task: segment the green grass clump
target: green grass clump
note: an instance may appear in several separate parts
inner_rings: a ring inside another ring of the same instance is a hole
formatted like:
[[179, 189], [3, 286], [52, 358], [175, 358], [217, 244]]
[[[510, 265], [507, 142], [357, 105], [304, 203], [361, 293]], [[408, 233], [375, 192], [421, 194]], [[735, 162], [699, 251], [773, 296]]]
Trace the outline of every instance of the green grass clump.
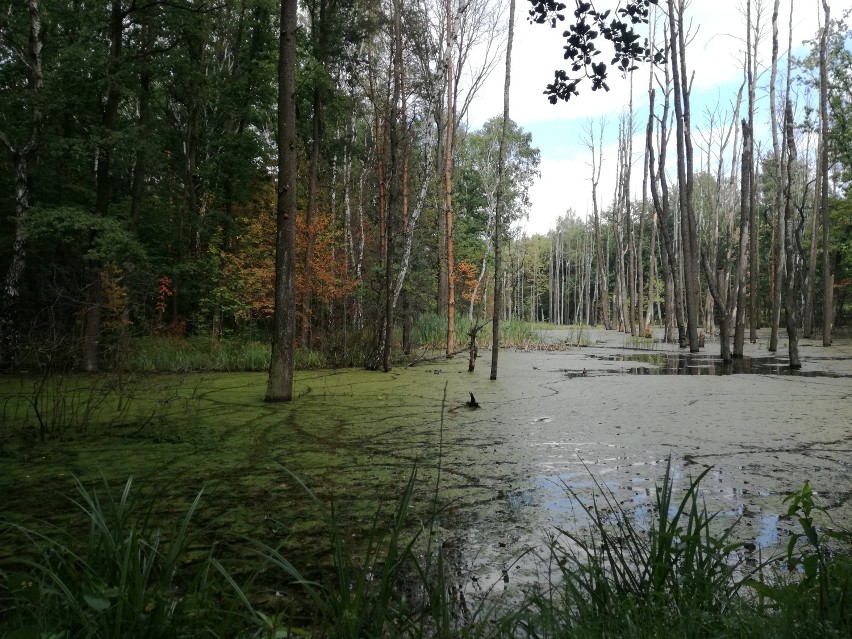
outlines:
[[[541, 332], [545, 326], [536, 323], [517, 320], [500, 322], [500, 346], [510, 348], [527, 348], [546, 345], [546, 341]], [[433, 313], [427, 313], [419, 316], [415, 325], [414, 333], [416, 342], [419, 347], [431, 350], [440, 350], [446, 347], [447, 331], [447, 318]], [[469, 340], [469, 333], [475, 325], [482, 325], [482, 320], [471, 320], [465, 315], [456, 315], [455, 320], [455, 331], [458, 351], [466, 348]], [[477, 333], [477, 344], [479, 348], [490, 348], [493, 340], [490, 319], [488, 324]]]
[[547, 563], [557, 569], [549, 577], [549, 586], [534, 588], [531, 594], [529, 627], [540, 629], [544, 636], [563, 636], [567, 632], [575, 636], [707, 636], [711, 628], [740, 605], [739, 593], [746, 577], [739, 575], [743, 567], [735, 552], [743, 545], [732, 541], [733, 524], [716, 535], [710, 527], [714, 519], [700, 503], [698, 489], [709, 468], [691, 482], [679, 502], [673, 502], [674, 492], [669, 461], [662, 484], [656, 491], [656, 519], [648, 531], [641, 529], [614, 498], [598, 484], [598, 494], [590, 504], [583, 503], [568, 486], [564, 487], [582, 506], [591, 523], [589, 529], [579, 532], [558, 528], [551, 539]]
[[742, 544], [732, 541], [736, 522], [719, 530], [700, 499], [700, 485], [707, 471], [691, 481], [682, 497], [675, 499], [670, 463], [656, 494], [655, 519], [648, 530], [637, 524], [601, 485], [591, 503], [580, 501], [591, 525], [581, 532], [556, 527], [539, 564], [539, 581], [492, 606], [484, 602], [471, 608], [433, 529], [434, 516], [413, 517], [417, 470], [413, 470], [393, 510], [378, 509], [365, 536], [354, 538], [340, 520], [333, 501], [330, 506], [293, 474], [288, 474], [319, 511], [327, 537], [316, 552], [323, 566], [297, 566], [279, 546], [248, 537], [223, 536], [221, 545], [237, 551], [224, 558], [199, 545], [195, 526], [202, 494], [198, 493], [174, 525], [162, 526], [161, 502], [132, 495], [130, 479], [118, 494], [105, 483], [99, 493], [76, 482], [81, 525], [48, 533], [6, 522], [0, 530], [0, 539], [23, 536], [29, 542], [28, 553], [0, 564], [0, 625], [8, 637], [333, 637], [337, 638], [572, 637], [849, 637], [852, 630], [849, 595], [852, 566], [852, 534], [818, 527], [811, 516], [820, 509], [808, 484], [788, 498], [790, 516], [798, 520], [803, 532], [792, 537], [784, 555], [746, 569], [741, 557]]
[[[231, 338], [216, 340], [206, 337], [195, 336], [187, 338], [155, 337], [137, 338], [131, 341], [128, 352], [123, 360], [123, 366], [128, 370], [138, 373], [238, 372], [265, 371], [269, 369], [271, 350], [270, 342], [251, 339]], [[315, 350], [297, 349], [295, 353], [295, 367], [300, 370], [312, 370], [324, 367], [326, 363], [324, 356]]]
[[128, 479], [119, 495], [114, 494], [105, 481], [102, 488], [104, 498], [77, 482], [78, 496], [74, 502], [88, 531], [57, 531], [51, 535], [18, 525], [6, 524], [3, 533], [25, 535], [32, 543], [32, 554], [13, 561], [12, 567], [2, 570], [3, 585], [0, 589], [0, 607], [6, 611], [0, 618], [2, 625], [16, 637], [174, 637], [178, 628], [195, 628], [199, 637], [221, 618], [208, 581], [209, 566], [203, 561], [191, 563], [188, 557], [193, 535], [190, 526], [201, 497], [200, 492], [180, 519], [168, 529], [160, 527], [161, 521], [152, 517], [153, 501], [136, 501], [131, 496], [132, 481]]
[[213, 340], [209, 338], [196, 336], [187, 338], [155, 337], [136, 338], [132, 341], [125, 360], [125, 365], [130, 371], [147, 373], [160, 372], [172, 372], [177, 373], [207, 371], [235, 372], [244, 371], [257, 371], [268, 369], [270, 358], [270, 347], [267, 342], [233, 339]]

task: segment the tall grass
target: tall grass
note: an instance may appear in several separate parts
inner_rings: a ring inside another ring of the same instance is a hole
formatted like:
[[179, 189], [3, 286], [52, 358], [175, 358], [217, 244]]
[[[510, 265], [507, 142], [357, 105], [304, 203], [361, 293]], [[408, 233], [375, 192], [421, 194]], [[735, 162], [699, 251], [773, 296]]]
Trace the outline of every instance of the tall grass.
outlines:
[[597, 492], [591, 504], [586, 503], [566, 485], [565, 489], [581, 506], [592, 525], [580, 532], [557, 528], [551, 539], [546, 565], [557, 568], [548, 575], [549, 588], [533, 588], [528, 626], [545, 636], [562, 636], [567, 631], [577, 632], [577, 636], [652, 636], [665, 629], [673, 636], [706, 636], [705, 624], [714, 624], [740, 605], [738, 596], [747, 576], [738, 576], [743, 566], [736, 552], [743, 544], [731, 541], [734, 524], [715, 534], [711, 528], [714, 518], [700, 502], [698, 488], [708, 469], [691, 481], [680, 501], [674, 501], [670, 459], [662, 483], [656, 490], [655, 520], [648, 531], [642, 529], [609, 491], [597, 484]]
[[[523, 348], [546, 343], [539, 331], [541, 327], [535, 323], [516, 320], [500, 322], [500, 343], [501, 347]], [[427, 313], [419, 316], [415, 325], [414, 332], [416, 342], [419, 347], [434, 350], [445, 348], [447, 333], [447, 318], [433, 313]], [[472, 321], [465, 315], [457, 316], [454, 325], [458, 349], [463, 350], [467, 345], [469, 339], [468, 335], [477, 321]], [[489, 326], [478, 333], [477, 343], [480, 348], [490, 347], [492, 342], [492, 333]]]
[[[319, 509], [329, 538], [328, 554], [332, 562], [331, 577], [322, 583], [309, 579], [276, 548], [258, 541], [249, 542], [264, 565], [278, 572], [281, 587], [296, 585], [301, 589], [313, 611], [312, 625], [322, 628], [325, 635], [343, 639], [356, 639], [360, 637], [382, 637], [417, 625], [413, 605], [404, 595], [405, 574], [412, 572], [417, 560], [413, 549], [420, 533], [417, 529], [403, 541], [403, 535], [415, 484], [416, 470], [412, 472], [390, 521], [384, 521], [380, 512], [376, 515], [365, 542], [358, 544], [358, 548], [351, 547], [342, 529], [334, 506], [326, 509], [314, 493], [300, 479], [293, 477]], [[280, 632], [294, 632], [290, 621], [262, 613], [251, 602], [250, 589], [239, 585], [218, 561], [216, 567], [230, 583], [249, 620], [266, 636], [274, 636]]]
[[[263, 371], [269, 368], [271, 349], [269, 342], [236, 338], [213, 340], [207, 337], [194, 336], [186, 338], [156, 337], [139, 338], [132, 341], [124, 363], [129, 370], [142, 373], [165, 372], [175, 373], [219, 371], [224, 372]], [[295, 355], [295, 364], [298, 369], [315, 369], [325, 366], [325, 360], [321, 354], [313, 350], [297, 349]]]
[[44, 441], [91, 432], [107, 432], [114, 429], [139, 431], [151, 425], [168, 421], [172, 427], [184, 422], [192, 422], [197, 415], [197, 406], [193, 401], [195, 393], [185, 386], [185, 380], [171, 378], [166, 382], [144, 376], [133, 375], [119, 371], [107, 375], [65, 374], [47, 372], [40, 376], [19, 377], [0, 392], [0, 451], [6, 439], [12, 440], [16, 435], [27, 434]]
[[787, 497], [788, 507], [787, 516], [799, 523], [802, 532], [790, 537], [784, 558], [788, 569], [794, 572], [795, 579], [765, 581], [751, 580], [749, 584], [759, 596], [760, 611], [777, 617], [790, 636], [803, 636], [809, 633], [821, 637], [852, 637], [852, 532], [831, 527], [821, 528], [815, 523], [814, 514], [820, 513], [831, 522], [828, 512], [817, 504], [812, 488], [806, 481], [803, 488]]
[[154, 501], [150, 499], [139, 502], [131, 498], [132, 480], [127, 480], [120, 494], [115, 494], [105, 481], [100, 495], [77, 482], [78, 497], [74, 500], [83, 521], [88, 522], [88, 534], [57, 530], [54, 537], [22, 526], [6, 524], [5, 534], [16, 532], [30, 539], [35, 556], [18, 559], [11, 569], [2, 571], [4, 585], [0, 591], [0, 607], [6, 610], [0, 621], [18, 637], [174, 637], [176, 628], [196, 626], [201, 632], [216, 615], [211, 615], [216, 608], [208, 584], [208, 566], [202, 561], [196, 567], [186, 563], [186, 555], [193, 536], [190, 525], [201, 498], [200, 491], [182, 517], [168, 530], [162, 529], [152, 516]]
[[[670, 463], [657, 490], [653, 521], [648, 527], [638, 524], [600, 483], [592, 502], [584, 502], [568, 488], [591, 522], [582, 532], [557, 527], [539, 561], [539, 581], [516, 594], [506, 607], [481, 605], [471, 611], [441, 544], [432, 534], [431, 517], [413, 518], [414, 469], [392, 512], [380, 507], [365, 538], [355, 539], [342, 527], [334, 505], [326, 506], [302, 481], [291, 475], [317, 506], [327, 532], [327, 566], [297, 567], [280, 548], [261, 541], [244, 539], [234, 546], [250, 549], [231, 565], [198, 547], [198, 531], [191, 526], [202, 496], [200, 491], [175, 525], [158, 526], [155, 500], [133, 497], [130, 479], [118, 493], [105, 484], [97, 493], [78, 484], [77, 507], [88, 528], [88, 535], [57, 531], [49, 535], [7, 522], [0, 530], [0, 540], [11, 534], [29, 539], [32, 553], [0, 565], [0, 627], [8, 637], [285, 637], [386, 638], [523, 637], [852, 637], [849, 591], [852, 568], [851, 534], [817, 526], [812, 516], [820, 510], [808, 485], [789, 498], [789, 513], [803, 530], [791, 539], [781, 565], [771, 559], [746, 570], [740, 544], [731, 540], [737, 523], [721, 526], [702, 504], [699, 487], [707, 471], [692, 480], [677, 500]], [[271, 608], [263, 591], [301, 593], [304, 614]]]

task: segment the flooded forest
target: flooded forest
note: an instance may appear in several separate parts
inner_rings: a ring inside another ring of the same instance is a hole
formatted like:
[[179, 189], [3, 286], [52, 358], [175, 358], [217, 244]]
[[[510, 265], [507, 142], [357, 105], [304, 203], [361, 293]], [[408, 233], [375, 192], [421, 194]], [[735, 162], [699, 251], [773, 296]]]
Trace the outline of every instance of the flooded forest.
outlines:
[[[704, 0], [575, 1], [517, 0], [172, 0], [7, 0], [0, 19], [0, 578], [0, 636], [19, 637], [840, 637], [852, 634], [852, 410], [852, 34], [849, 10], [828, 1], [744, 0], [726, 11], [726, 55], [737, 62], [735, 83], [716, 82], [699, 39]], [[566, 118], [558, 146], [572, 148], [576, 163], [552, 160], [554, 139], [512, 83], [542, 64], [549, 75], [534, 97]], [[559, 204], [545, 201], [538, 185], [559, 165]], [[600, 118], [575, 115], [593, 99], [609, 100]], [[527, 230], [541, 216], [550, 221], [546, 233]], [[531, 53], [529, 33], [543, 34]]]

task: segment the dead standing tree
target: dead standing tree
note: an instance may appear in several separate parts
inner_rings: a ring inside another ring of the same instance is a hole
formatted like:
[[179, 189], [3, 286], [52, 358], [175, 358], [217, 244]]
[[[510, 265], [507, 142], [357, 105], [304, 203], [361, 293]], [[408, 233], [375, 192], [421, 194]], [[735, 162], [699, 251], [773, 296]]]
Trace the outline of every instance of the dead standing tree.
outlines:
[[666, 310], [666, 321], [665, 338], [667, 342], [670, 338], [670, 329], [672, 318], [677, 324], [679, 347], [685, 347], [687, 342], [680, 281], [677, 275], [677, 253], [674, 246], [673, 229], [669, 225], [672, 214], [670, 210], [670, 201], [667, 181], [664, 169], [668, 136], [669, 104], [669, 94], [666, 89], [662, 116], [659, 121], [659, 173], [655, 168], [655, 150], [653, 145], [654, 109], [655, 92], [652, 88], [649, 97], [649, 119], [646, 134], [646, 145], [649, 161], [650, 185], [653, 203], [659, 220], [658, 226], [661, 242], [661, 262], [663, 271], [664, 291]]
[[679, 206], [680, 212], [684, 281], [687, 323], [686, 327], [690, 352], [699, 352], [698, 315], [700, 304], [699, 258], [700, 253], [693, 195], [694, 189], [693, 150], [691, 132], [690, 92], [686, 69], [686, 35], [684, 27], [684, 1], [668, 0], [670, 50], [676, 125], [676, 141]]
[[[799, 299], [801, 292], [798, 263], [800, 227], [794, 228], [793, 217], [793, 201], [794, 169], [796, 154], [793, 132], [793, 120], [792, 107], [789, 101], [785, 104], [785, 140], [786, 146], [785, 161], [784, 207], [783, 230], [786, 258], [786, 269], [787, 281], [784, 300], [788, 341], [789, 366], [792, 370], [802, 368], [798, 351], [798, 340], [800, 317]], [[776, 285], [781, 286], [780, 280]]]
[[823, 238], [823, 346], [830, 346], [832, 342], [833, 308], [833, 275], [831, 271], [830, 250], [830, 232], [828, 206], [829, 187], [828, 182], [828, 148], [829, 134], [828, 111], [828, 77], [827, 50], [829, 41], [830, 19], [830, 8], [827, 0], [821, 0], [824, 11], [824, 23], [821, 34], [819, 52], [820, 98], [820, 147], [819, 168], [820, 174], [819, 197], [821, 211]]
[[594, 236], [596, 272], [596, 286], [598, 293], [597, 299], [604, 327], [609, 330], [613, 327], [609, 309], [608, 279], [606, 276], [604, 255], [601, 236], [600, 214], [598, 200], [598, 186], [600, 178], [602, 162], [601, 152], [602, 140], [604, 129], [604, 120], [599, 121], [597, 141], [595, 139], [595, 133], [592, 122], [588, 122], [584, 127], [582, 141], [590, 151], [592, 157], [590, 166], [591, 172]]
[[503, 293], [501, 254], [501, 249], [504, 213], [503, 208], [504, 178], [506, 159], [506, 140], [510, 118], [510, 94], [512, 49], [514, 34], [514, 22], [515, 0], [510, 0], [508, 35], [505, 63], [502, 130], [498, 148], [497, 190], [494, 227], [494, 244], [495, 266], [494, 307], [492, 321], [492, 358], [490, 374], [490, 381], [497, 380], [499, 347], [499, 329], [501, 312], [499, 306]]

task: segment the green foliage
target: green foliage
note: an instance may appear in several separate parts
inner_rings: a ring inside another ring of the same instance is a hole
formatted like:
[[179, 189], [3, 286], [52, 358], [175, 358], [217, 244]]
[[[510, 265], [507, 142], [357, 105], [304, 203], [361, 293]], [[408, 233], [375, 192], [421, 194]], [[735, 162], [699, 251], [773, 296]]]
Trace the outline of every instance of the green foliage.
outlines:
[[78, 259], [85, 263], [105, 261], [131, 265], [145, 261], [145, 250], [118, 220], [102, 217], [83, 209], [71, 207], [43, 208], [34, 208], [25, 228], [28, 239], [37, 243], [42, 247], [54, 243], [54, 250], [75, 253]]
[[[650, 48], [646, 37], [643, 45], [633, 27], [638, 24], [649, 23], [650, 5], [656, 5], [658, 0], [628, 0], [623, 7], [619, 3], [611, 19], [611, 10], [597, 12], [592, 2], [577, 2], [573, 21], [569, 20], [562, 35], [566, 40], [563, 58], [571, 62], [570, 74], [563, 70], [556, 70], [554, 83], [548, 85], [545, 91], [551, 104], [556, 104], [558, 100], [568, 101], [571, 97], [579, 94], [577, 87], [586, 78], [591, 80], [593, 92], [600, 89], [609, 90], [606, 80], [608, 76], [607, 63], [594, 61], [601, 52], [596, 41], [600, 37], [612, 43], [614, 55], [611, 64], [622, 74], [635, 70], [638, 62], [664, 63], [665, 54]], [[530, 21], [539, 24], [549, 24], [552, 28], [566, 19], [563, 13], [567, 5], [553, 0], [528, 0], [532, 6], [528, 13]]]
[[791, 537], [787, 545], [786, 568], [794, 574], [790, 584], [752, 581], [748, 584], [761, 596], [761, 606], [771, 613], [779, 611], [789, 629], [789, 637], [810, 632], [825, 637], [845, 637], [852, 632], [852, 533], [819, 526], [813, 517], [819, 514], [828, 519], [828, 512], [817, 504], [813, 490], [807, 481], [802, 488], [788, 496], [784, 502], [789, 504], [787, 516], [797, 520], [802, 532]]
[[[159, 373], [268, 371], [270, 359], [270, 343], [258, 337], [236, 337], [217, 340], [206, 337], [196, 336], [185, 338], [157, 337], [136, 338], [132, 341], [124, 360], [127, 369], [136, 373]], [[323, 354], [313, 350], [297, 349], [295, 356], [296, 369], [309, 370], [320, 368], [327, 364]]]
[[12, 637], [173, 637], [177, 628], [196, 628], [200, 637], [219, 615], [209, 590], [208, 567], [204, 562], [187, 563], [193, 537], [189, 527], [202, 497], [200, 491], [182, 517], [168, 530], [163, 530], [153, 517], [153, 502], [136, 503], [131, 497], [132, 480], [128, 480], [118, 496], [105, 481], [101, 488], [104, 498], [77, 482], [78, 499], [74, 501], [84, 522], [88, 523], [88, 535], [80, 538], [73, 532], [57, 532], [52, 537], [22, 526], [7, 524], [6, 534], [20, 534], [30, 539], [36, 558], [21, 558], [17, 569], [5, 572], [0, 594], [7, 610], [5, 624], [14, 630]]
[[[490, 242], [490, 238], [497, 201], [497, 156], [500, 136], [502, 132], [502, 115], [488, 119], [479, 130], [471, 132], [460, 131], [457, 141], [454, 198], [454, 204], [458, 212], [454, 232], [458, 261], [467, 260], [479, 265], [482, 259], [486, 241]], [[540, 152], [532, 143], [532, 135], [510, 120], [506, 142], [506, 160], [503, 197], [504, 213], [504, 223], [506, 230], [516, 221], [525, 217], [531, 204], [529, 192], [535, 180], [539, 176]]]

